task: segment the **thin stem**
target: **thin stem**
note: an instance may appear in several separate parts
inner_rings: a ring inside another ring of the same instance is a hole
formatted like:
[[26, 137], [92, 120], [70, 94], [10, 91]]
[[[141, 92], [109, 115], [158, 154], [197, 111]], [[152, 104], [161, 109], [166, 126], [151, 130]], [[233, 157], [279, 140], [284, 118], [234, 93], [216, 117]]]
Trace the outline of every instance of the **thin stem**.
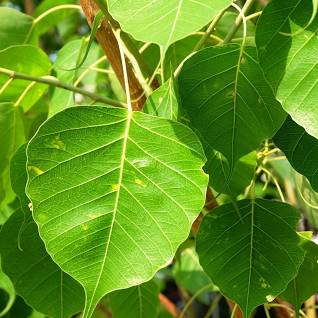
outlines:
[[[224, 44], [229, 43], [237, 32], [241, 25], [247, 12], [248, 12], [255, 0], [247, 0], [241, 10], [242, 14], [239, 15], [236, 19], [234, 24], [226, 36], [224, 40]], [[232, 4], [233, 6], [233, 3]]]
[[62, 5], [56, 6], [46, 11], [42, 14], [33, 20], [33, 25], [35, 25], [47, 16], [54, 12], [59, 10], [72, 9], [81, 10], [81, 6], [77, 5], [74, 5], [71, 4], [67, 5]]
[[267, 304], [264, 304], [264, 307], [263, 305], [266, 317], [267, 318], [271, 318], [271, 317], [268, 306]]
[[209, 309], [205, 315], [204, 318], [209, 318], [216, 309], [222, 297], [222, 296], [219, 292], [215, 298], [212, 303]]
[[196, 298], [202, 293], [212, 287], [213, 287], [213, 284], [209, 284], [207, 285], [206, 285], [196, 292], [189, 300], [184, 307], [182, 311], [178, 317], [179, 318], [183, 318], [190, 307]]
[[32, 81], [23, 92], [18, 99], [14, 105], [16, 107], [18, 107], [21, 103], [24, 98], [27, 94], [32, 88], [36, 83], [35, 81]]
[[261, 171], [262, 170], [271, 178], [272, 178], [275, 185], [277, 189], [279, 194], [282, 201], [283, 202], [285, 203], [286, 201], [284, 197], [283, 191], [282, 190], [277, 180], [271, 172], [267, 169], [263, 167], [261, 167]]
[[257, 11], [259, 12], [256, 12], [247, 16], [246, 17], [247, 22], [248, 21], [255, 18], [259, 17], [262, 13], [262, 11]]
[[0, 91], [0, 95], [4, 92], [6, 88], [10, 85], [13, 80], [13, 78], [9, 78], [5, 84], [1, 87]]
[[234, 318], [235, 316], [238, 305], [235, 303], [235, 304], [232, 311], [230, 318]]
[[52, 86], [57, 87], [83, 95], [88, 97], [95, 101], [118, 107], [126, 107], [125, 103], [120, 102], [106, 97], [100, 96], [96, 94], [74, 86], [61, 82], [57, 79], [55, 77], [49, 76], [38, 77], [29, 75], [24, 73], [16, 72], [10, 69], [0, 68], [0, 74], [6, 75], [10, 78], [15, 79], [20, 79], [40, 83], [46, 84]]
[[127, 101], [128, 111], [131, 112], [133, 111], [130, 93], [129, 82], [127, 71], [126, 59], [125, 56], [123, 44], [121, 40], [120, 33], [120, 29], [114, 32], [115, 35], [118, 43], [120, 54], [122, 64], [124, 80], [125, 84], [125, 90]]
[[196, 45], [193, 50], [193, 52], [200, 50], [203, 46], [214, 30], [216, 26], [225, 13], [228, 9], [228, 7], [226, 7], [226, 8], [220, 11], [217, 16], [213, 19], [211, 23], [202, 37]]

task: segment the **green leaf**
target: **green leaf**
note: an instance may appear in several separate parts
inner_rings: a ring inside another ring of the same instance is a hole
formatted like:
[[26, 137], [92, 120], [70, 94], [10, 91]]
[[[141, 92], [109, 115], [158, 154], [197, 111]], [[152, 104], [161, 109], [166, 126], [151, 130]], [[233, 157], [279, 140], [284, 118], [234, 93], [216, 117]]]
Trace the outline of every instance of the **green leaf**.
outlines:
[[24, 44], [28, 39], [29, 34], [31, 30], [33, 22], [33, 18], [30, 16], [22, 13], [16, 10], [10, 8], [2, 7], [0, 10], [0, 19], [1, 23], [0, 34], [0, 51], [10, 46], [15, 45]]
[[[82, 48], [82, 40], [75, 40], [69, 42], [63, 47], [59, 51], [55, 62], [53, 66], [56, 73], [56, 77], [61, 81], [65, 83], [73, 84], [77, 77], [82, 75], [83, 73], [87, 71], [88, 67], [95, 62], [98, 58], [99, 53], [98, 46], [94, 44], [92, 45], [84, 62], [80, 69], [75, 69], [77, 64], [80, 59], [82, 51], [85, 50], [85, 44]], [[49, 116], [51, 116], [60, 111], [66, 108], [70, 107], [74, 105], [74, 93], [60, 88], [55, 88], [54, 93], [50, 101]], [[92, 74], [96, 75], [95, 71], [90, 73]], [[92, 78], [95, 79], [95, 76]]]
[[318, 193], [313, 190], [307, 178], [300, 174], [296, 174], [295, 179], [298, 192], [299, 201], [298, 202], [303, 213], [306, 218], [311, 226], [315, 229], [318, 229]]
[[[47, 15], [38, 22], [37, 21], [35, 29], [38, 34], [42, 34], [50, 30], [51, 28], [60, 23], [66, 18], [71, 15], [77, 14], [78, 16], [80, 11], [77, 9], [60, 9], [62, 10], [57, 10]], [[75, 0], [43, 0], [36, 8], [34, 14], [35, 18], [37, 18], [49, 10], [53, 8], [61, 5], [70, 4], [75, 4], [78, 2]]]
[[178, 119], [178, 102], [175, 94], [173, 81], [171, 78], [167, 81], [150, 95], [147, 100], [143, 108], [144, 112], [153, 115], [177, 121]]
[[210, 176], [209, 182], [216, 192], [227, 194], [234, 197], [243, 192], [246, 187], [250, 184], [253, 178], [257, 162], [256, 152], [252, 152], [240, 158], [236, 163], [232, 174], [230, 172], [230, 167], [228, 162], [226, 158], [219, 152], [214, 150], [209, 151], [205, 150], [208, 157], [208, 161], [205, 166], [205, 170]]
[[[192, 247], [186, 249], [182, 251], [178, 260], [173, 269], [174, 276], [178, 285], [187, 290], [192, 294], [194, 294], [206, 286], [211, 285], [210, 291], [213, 290], [212, 282], [208, 275], [204, 272], [199, 262], [198, 256], [194, 248]], [[206, 301], [208, 299], [203, 298], [203, 301]]]
[[14, 105], [10, 103], [0, 103], [0, 138], [1, 142], [0, 155], [0, 203], [9, 203], [13, 198], [13, 194], [10, 183], [9, 163], [14, 153], [19, 146], [25, 142], [24, 129], [21, 109], [18, 107], [14, 107]]
[[305, 251], [305, 257], [303, 262], [300, 267], [297, 275], [289, 284], [287, 288], [280, 296], [281, 297], [294, 306], [295, 310], [298, 311], [301, 307], [302, 303], [308, 299], [311, 296], [317, 292], [318, 288], [318, 245], [304, 237], [302, 237], [302, 241], [301, 246]]
[[222, 47], [211, 47], [198, 52], [185, 62], [179, 77], [179, 92], [181, 99], [181, 103], [189, 115], [192, 125], [199, 131], [202, 141], [213, 149], [221, 152], [228, 160], [231, 174], [233, 172], [234, 164], [243, 156], [256, 149], [263, 139], [272, 137], [282, 124], [285, 118], [285, 114], [280, 105], [275, 99], [271, 89], [266, 81], [255, 57], [256, 52], [253, 47], [246, 48], [241, 56], [240, 45], [227, 45]]
[[149, 281], [149, 282], [136, 286], [126, 289], [114, 292], [110, 294], [110, 305], [114, 318], [156, 318], [158, 313], [159, 305], [159, 289], [157, 285], [154, 281]]
[[288, 160], [295, 170], [307, 177], [315, 191], [318, 192], [318, 172], [317, 168], [318, 156], [318, 140], [313, 137], [307, 133], [304, 128], [295, 123], [289, 116], [281, 128], [274, 137], [274, 141], [277, 146], [284, 152]]
[[283, 107], [292, 117], [296, 122], [305, 128], [308, 133], [318, 138], [318, 113], [316, 105], [318, 96], [318, 63], [316, 57], [318, 54], [318, 40], [317, 36], [318, 26], [318, 15], [309, 26], [307, 25], [311, 18], [313, 11], [313, 2], [306, 0], [273, 0], [265, 9], [261, 17], [257, 28], [256, 39], [261, 64], [267, 77], [277, 92], [277, 97], [281, 102]]
[[165, 52], [169, 45], [185, 37], [191, 33], [200, 29], [208, 23], [221, 10], [232, 3], [227, 0], [215, 0], [208, 2], [205, 0], [187, 1], [179, 0], [153, 0], [155, 1], [141, 0], [137, 1], [123, 0], [119, 1], [115, 0], [108, 0], [108, 7], [111, 14], [120, 24], [123, 30], [129, 33], [138, 40], [155, 43], [163, 47]]
[[11, 185], [13, 190], [17, 196], [20, 201], [20, 205], [25, 215], [30, 214], [30, 210], [28, 206], [30, 201], [26, 195], [25, 188], [27, 182], [26, 161], [27, 163], [26, 152], [26, 148], [27, 144], [24, 144], [16, 151], [11, 160], [10, 165], [10, 169]]
[[8, 298], [5, 306], [0, 312], [0, 317], [2, 317], [8, 313], [15, 301], [16, 296], [14, 288], [11, 281], [10, 280], [7, 275], [4, 274], [0, 265], [0, 290], [3, 290], [8, 296]]
[[55, 264], [47, 253], [44, 244], [38, 234], [37, 225], [33, 222], [29, 222], [20, 232], [20, 228], [23, 224], [25, 220], [22, 212], [17, 210], [10, 218], [1, 229], [0, 236], [0, 250], [3, 270], [10, 278], [14, 285], [16, 292], [31, 306], [37, 310], [46, 314], [54, 318], [68, 318], [74, 314], [79, 312], [83, 309], [84, 303], [84, 290], [79, 284], [66, 274]]
[[33, 205], [33, 214], [48, 251], [56, 263], [85, 287], [87, 301], [83, 317], [90, 317], [97, 302], [106, 294], [114, 290], [127, 288], [149, 280], [158, 270], [169, 263], [179, 245], [187, 238], [192, 224], [204, 204], [207, 178], [202, 169], [205, 159], [201, 145], [195, 134], [188, 128], [181, 124], [139, 112], [130, 112], [124, 109], [101, 106], [81, 106], [67, 109], [48, 120], [38, 131], [29, 144], [27, 151], [29, 180], [27, 191]]
[[227, 204], [213, 210], [213, 212], [205, 217], [201, 225], [197, 240], [197, 251], [203, 268], [224, 295], [236, 302], [241, 308], [246, 318], [247, 318], [255, 307], [266, 302], [270, 302], [285, 289], [287, 285], [296, 275], [304, 257], [304, 251], [298, 246], [299, 238], [295, 230], [300, 215], [292, 206], [279, 202], [258, 199], [254, 200], [244, 200], [237, 202], [237, 208], [232, 204]]
[[[49, 75], [51, 71], [51, 64], [47, 55], [39, 48], [29, 45], [19, 45], [15, 46], [12, 46], [4, 50], [0, 51], [0, 55], [1, 67], [34, 76], [40, 76]], [[16, 102], [24, 91], [25, 91], [32, 82], [18, 79], [14, 79], [1, 93], [0, 98], [0, 102]], [[29, 110], [34, 103], [42, 96], [47, 88], [47, 85], [39, 84], [35, 84], [26, 94], [20, 103], [25, 111]], [[0, 89], [10, 80], [7, 75], [0, 74]]]

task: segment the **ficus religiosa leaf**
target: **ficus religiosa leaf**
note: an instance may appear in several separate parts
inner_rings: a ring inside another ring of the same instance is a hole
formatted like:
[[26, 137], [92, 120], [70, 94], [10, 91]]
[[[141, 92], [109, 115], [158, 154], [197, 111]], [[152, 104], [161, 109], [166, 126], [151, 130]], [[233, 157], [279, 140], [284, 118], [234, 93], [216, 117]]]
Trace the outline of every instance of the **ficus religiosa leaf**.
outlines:
[[318, 111], [317, 107], [318, 91], [318, 63], [316, 57], [318, 54], [318, 40], [317, 36], [318, 26], [318, 17], [313, 7], [313, 1], [303, 0], [272, 0], [264, 10], [257, 27], [256, 40], [261, 65], [264, 70], [266, 76], [277, 93], [277, 97], [284, 108], [298, 124], [304, 127], [308, 133], [318, 138]]
[[169, 79], [149, 96], [143, 108], [144, 112], [153, 115], [160, 117], [177, 121], [178, 119], [178, 114], [179, 108], [177, 98], [175, 94], [174, 87], [173, 79]]
[[152, 1], [144, 0], [133, 1], [127, 0], [108, 0], [108, 8], [111, 14], [120, 24], [123, 30], [131, 34], [135, 38], [142, 41], [155, 43], [159, 45], [166, 51], [169, 45], [202, 28], [217, 15], [219, 11], [230, 5], [231, 1], [225, 0], [215, 0], [207, 2], [206, 0], [187, 1], [181, 0], [156, 0]]
[[250, 184], [252, 179], [254, 175], [257, 162], [257, 157], [255, 151], [248, 154], [240, 158], [235, 164], [233, 169], [233, 173], [230, 172], [230, 167], [228, 162], [226, 158], [219, 152], [215, 150], [207, 150], [209, 147], [205, 150], [208, 160], [204, 169], [208, 173], [210, 177], [209, 182], [213, 189], [219, 193], [223, 193], [229, 195], [234, 198], [239, 194], [243, 192], [246, 187]]
[[158, 314], [159, 304], [159, 288], [154, 281], [150, 281], [140, 285], [117, 291], [110, 294], [110, 305], [112, 312], [113, 318], [156, 318]]
[[235, 164], [241, 157], [258, 148], [263, 139], [272, 137], [282, 124], [286, 116], [280, 105], [275, 99], [270, 87], [267, 83], [257, 62], [255, 49], [251, 47], [242, 49], [239, 45], [228, 45], [221, 47], [210, 47], [198, 52], [186, 61], [179, 76], [179, 92], [182, 106], [189, 116], [191, 123], [199, 132], [203, 143], [220, 152], [227, 158], [231, 174]]
[[245, 318], [248, 318], [254, 308], [261, 304], [271, 301], [282, 292], [296, 275], [304, 257], [304, 252], [299, 245], [299, 238], [295, 230], [299, 218], [299, 214], [296, 209], [289, 205], [281, 202], [269, 201], [261, 199], [239, 201], [234, 204], [230, 203], [221, 206], [205, 217], [201, 225], [197, 240], [197, 250], [202, 267], [223, 294], [237, 303], [241, 308]]
[[305, 257], [303, 262], [300, 267], [297, 275], [288, 285], [286, 289], [280, 296], [294, 306], [295, 311], [298, 311], [303, 303], [305, 301], [311, 296], [317, 292], [318, 288], [318, 245], [313, 242], [309, 239], [302, 236], [301, 239], [301, 246], [305, 252]]
[[17, 210], [3, 226], [0, 233], [0, 249], [3, 271], [8, 275], [12, 282], [17, 293], [31, 306], [37, 310], [46, 314], [54, 318], [69, 318], [83, 309], [84, 305], [84, 291], [81, 285], [60, 269], [46, 252], [44, 244], [39, 236], [37, 226], [34, 221], [29, 219], [28, 224], [23, 224], [26, 220], [21, 210]]
[[39, 227], [40, 234], [46, 245], [47, 250], [57, 264], [84, 286], [86, 294], [86, 303], [83, 318], [90, 317], [97, 303], [104, 295], [116, 290], [135, 286], [150, 279], [159, 270], [170, 262], [178, 247], [188, 236], [191, 226], [204, 204], [207, 178], [202, 168], [206, 160], [200, 142], [194, 133], [187, 126], [165, 119], [151, 116], [141, 112], [132, 112], [124, 109], [101, 106], [81, 106], [67, 109], [57, 114], [43, 124], [29, 144], [27, 151], [29, 181], [27, 187], [27, 193], [33, 204], [33, 216]]
[[[40, 48], [29, 45], [16, 45], [0, 51], [0, 60], [1, 62], [0, 67], [34, 76], [42, 76], [49, 75], [51, 71], [51, 63], [48, 57]], [[1, 91], [0, 98], [0, 102], [10, 102], [17, 103], [22, 106], [25, 111], [29, 110], [34, 103], [39, 100], [46, 90], [47, 89], [47, 85], [37, 83], [19, 79], [12, 80], [6, 75], [0, 74], [0, 87]], [[25, 93], [25, 95], [21, 94]]]
[[274, 137], [274, 141], [277, 146], [284, 152], [288, 160], [295, 170], [307, 177], [315, 191], [318, 192], [318, 171], [317, 167], [318, 161], [318, 140], [307, 133], [305, 129], [292, 120], [289, 115], [283, 125]]

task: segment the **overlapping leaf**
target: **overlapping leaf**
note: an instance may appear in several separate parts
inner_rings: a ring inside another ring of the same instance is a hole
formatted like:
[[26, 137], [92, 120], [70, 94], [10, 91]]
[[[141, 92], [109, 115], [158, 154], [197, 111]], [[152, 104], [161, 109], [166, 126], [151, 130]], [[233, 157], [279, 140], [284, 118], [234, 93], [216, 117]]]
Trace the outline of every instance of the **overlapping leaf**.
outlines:
[[240, 45], [228, 45], [223, 47], [213, 47], [202, 50], [186, 61], [179, 77], [179, 91], [182, 103], [188, 114], [192, 124], [199, 132], [204, 143], [223, 154], [228, 160], [231, 174], [235, 163], [242, 156], [256, 149], [263, 139], [272, 137], [282, 124], [285, 118], [285, 114], [280, 105], [275, 99], [271, 89], [265, 79], [256, 59], [254, 48], [246, 48], [242, 55]]
[[68, 318], [82, 310], [84, 306], [84, 291], [82, 287], [68, 275], [64, 273], [52, 260], [45, 250], [44, 244], [40, 238], [38, 232], [37, 225], [31, 221], [25, 226], [25, 218], [20, 209], [10, 217], [10, 218], [3, 226], [0, 233], [0, 250], [3, 270], [10, 278], [14, 285], [16, 292], [23, 297], [25, 301], [37, 310], [46, 314], [54, 318]]
[[175, 94], [173, 81], [171, 78], [167, 81], [150, 95], [147, 100], [144, 106], [144, 112], [153, 115], [177, 121], [178, 119], [178, 114], [179, 108], [177, 99]]
[[6, 276], [2, 270], [1, 265], [0, 268], [0, 290], [1, 290], [8, 295], [4, 308], [1, 308], [0, 315], [1, 318], [7, 314], [14, 303], [16, 296], [14, 288], [11, 281], [10, 280], [7, 275]]
[[123, 30], [131, 34], [137, 39], [146, 42], [157, 43], [166, 50], [172, 43], [185, 37], [191, 33], [198, 30], [208, 23], [219, 11], [229, 5], [232, 1], [224, 0], [214, 0], [208, 2], [204, 0], [186, 0], [156, 0], [152, 1], [144, 0], [133, 1], [129, 0], [108, 0], [109, 10], [112, 15], [120, 24]]
[[86, 293], [86, 306], [83, 317], [90, 317], [96, 304], [102, 296], [114, 290], [126, 288], [139, 284], [151, 278], [158, 269], [164, 266], [170, 261], [179, 245], [186, 239], [192, 223], [203, 206], [207, 182], [207, 178], [202, 169], [205, 160], [201, 145], [193, 132], [188, 128], [178, 123], [141, 113], [131, 113], [126, 110], [100, 106], [88, 107], [83, 106], [69, 109], [55, 115], [42, 126], [30, 143], [27, 150], [29, 175], [28, 194], [33, 203], [34, 217], [39, 226], [40, 233], [51, 256], [61, 267], [84, 286]]
[[5, 7], [0, 7], [0, 19], [1, 23], [0, 34], [0, 50], [4, 49], [10, 46], [15, 45], [23, 44], [27, 42], [30, 35], [31, 30], [33, 23], [33, 18], [30, 16], [22, 13], [17, 10]]
[[210, 151], [206, 150], [208, 158], [207, 164], [205, 166], [205, 170], [210, 176], [209, 182], [212, 187], [218, 192], [227, 194], [233, 197], [235, 197], [243, 191], [251, 182], [253, 178], [256, 166], [256, 153], [252, 152], [246, 155], [239, 159], [234, 166], [233, 173], [230, 172], [230, 167], [227, 160], [220, 152], [213, 150]]
[[274, 141], [277, 146], [284, 152], [288, 160], [295, 170], [307, 177], [315, 191], [318, 192], [318, 140], [307, 133], [304, 128], [295, 123], [289, 116], [283, 125], [274, 137]]
[[[29, 45], [15, 45], [17, 46], [12, 46], [4, 50], [0, 51], [0, 67], [34, 76], [42, 76], [49, 75], [51, 71], [51, 64], [47, 55], [39, 48]], [[0, 74], [0, 89], [9, 84], [1, 91], [0, 98], [0, 102], [17, 102], [22, 93], [26, 90], [31, 83], [30, 81], [16, 79], [11, 82], [7, 75]], [[25, 110], [28, 110], [43, 94], [47, 88], [47, 85], [33, 83], [19, 103]]]
[[303, 262], [300, 267], [297, 275], [289, 284], [287, 288], [279, 297], [282, 297], [294, 306], [295, 310], [298, 311], [301, 307], [302, 303], [308, 299], [311, 296], [317, 292], [318, 288], [318, 245], [302, 236], [302, 241], [301, 245], [305, 252], [305, 257]]
[[112, 312], [114, 318], [156, 318], [158, 313], [159, 305], [159, 289], [157, 285], [154, 281], [151, 281], [146, 283], [126, 289], [114, 292], [110, 294], [110, 304]]
[[255, 307], [267, 301], [271, 301], [285, 289], [287, 285], [296, 275], [304, 257], [304, 251], [298, 246], [299, 238], [295, 231], [299, 216], [298, 212], [292, 207], [284, 203], [258, 199], [254, 200], [245, 200], [237, 202], [237, 208], [232, 204], [226, 204], [216, 209], [209, 215], [204, 218], [197, 239], [197, 250], [202, 267], [220, 289], [223, 294], [236, 302], [241, 308], [246, 318], [247, 318]]
[[19, 146], [25, 142], [24, 129], [21, 113], [21, 109], [18, 107], [14, 107], [14, 105], [10, 103], [0, 103], [0, 138], [1, 142], [0, 153], [0, 203], [4, 202], [9, 203], [13, 199], [13, 195], [10, 183], [9, 163], [14, 153]]
[[277, 92], [277, 97], [281, 101], [284, 108], [292, 117], [296, 122], [305, 128], [308, 133], [318, 138], [318, 112], [317, 108], [318, 88], [318, 63], [316, 57], [318, 54], [318, 40], [317, 36], [318, 26], [318, 15], [311, 22], [312, 15], [316, 13], [313, 9], [313, 1], [301, 0], [273, 0], [265, 9], [261, 17], [257, 28], [256, 39], [261, 64], [269, 81]]

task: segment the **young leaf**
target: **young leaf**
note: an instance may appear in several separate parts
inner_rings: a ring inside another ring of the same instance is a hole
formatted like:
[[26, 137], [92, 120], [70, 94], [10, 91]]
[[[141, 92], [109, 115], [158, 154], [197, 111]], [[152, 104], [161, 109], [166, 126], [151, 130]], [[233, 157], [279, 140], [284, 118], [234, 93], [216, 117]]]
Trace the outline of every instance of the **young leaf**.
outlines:
[[204, 26], [226, 6], [230, 5], [231, 1], [227, 0], [215, 0], [211, 1], [201, 0], [192, 1], [176, 0], [153, 0], [155, 1], [141, 0], [137, 1], [123, 0], [119, 1], [115, 0], [108, 0], [108, 7], [111, 14], [120, 24], [123, 30], [129, 33], [138, 40], [155, 43], [163, 47], [165, 52], [169, 45], [185, 37], [191, 33], [200, 29]]
[[5, 7], [0, 7], [0, 19], [1, 23], [0, 34], [0, 50], [2, 50], [9, 47], [9, 46], [23, 44], [25, 43], [28, 37], [32, 27], [33, 22], [33, 18], [30, 16], [22, 13], [17, 10]]
[[312, 295], [316, 293], [318, 289], [318, 245], [304, 237], [302, 237], [301, 247], [305, 250], [305, 257], [303, 262], [300, 267], [297, 275], [289, 284], [284, 292], [280, 296], [293, 305], [295, 310], [298, 311], [301, 307], [302, 303], [306, 300]]
[[318, 140], [307, 133], [304, 128], [295, 123], [289, 116], [281, 128], [274, 137], [274, 141], [277, 146], [284, 152], [288, 160], [295, 170], [307, 177], [315, 191], [318, 192], [318, 172], [317, 168], [318, 156]]
[[173, 81], [174, 80], [170, 79], [167, 81], [149, 96], [144, 106], [144, 112], [153, 115], [177, 121], [178, 119], [178, 102], [175, 94]]
[[220, 152], [213, 150], [208, 152], [206, 149], [208, 160], [205, 166], [205, 171], [210, 175], [209, 182], [214, 190], [218, 192], [227, 194], [235, 198], [239, 194], [250, 184], [253, 178], [256, 166], [257, 160], [256, 156], [256, 152], [252, 152], [244, 156], [239, 159], [234, 166], [233, 172], [231, 175], [229, 165], [227, 160]]
[[303, 0], [272, 0], [265, 9], [261, 17], [257, 28], [256, 37], [256, 41], [261, 64], [269, 81], [277, 92], [277, 98], [281, 101], [284, 108], [292, 117], [296, 122], [305, 128], [308, 133], [318, 138], [318, 112], [316, 107], [318, 95], [318, 63], [316, 57], [318, 54], [318, 40], [317, 36], [318, 26], [318, 16], [308, 25], [313, 13], [313, 1]]
[[304, 257], [304, 251], [298, 246], [299, 240], [295, 230], [300, 214], [292, 206], [279, 202], [258, 199], [256, 200], [245, 200], [237, 202], [237, 208], [232, 204], [227, 204], [213, 210], [213, 212], [205, 217], [201, 225], [197, 240], [197, 251], [203, 268], [224, 295], [236, 302], [241, 307], [245, 318], [248, 318], [253, 309], [260, 304], [271, 301], [285, 289], [287, 285], [296, 275]]
[[114, 318], [156, 318], [158, 313], [159, 305], [159, 289], [156, 283], [150, 280], [149, 282], [126, 289], [122, 290], [116, 291], [110, 294], [110, 305], [112, 312]]
[[[51, 64], [49, 58], [41, 49], [30, 45], [19, 45], [15, 46], [12, 46], [4, 50], [0, 51], [0, 55], [1, 67], [34, 76], [40, 76], [49, 75], [51, 71]], [[0, 96], [0, 102], [16, 102], [22, 94], [27, 88], [31, 82], [25, 80], [15, 79], [3, 90]], [[34, 103], [39, 100], [47, 88], [47, 85], [40, 84], [36, 84], [30, 88], [19, 104], [23, 107], [24, 111], [29, 110]], [[0, 89], [10, 80], [7, 75], [0, 74]]]
[[34, 222], [30, 222], [24, 227], [22, 232], [19, 231], [24, 221], [23, 213], [19, 210], [10, 217], [10, 218], [3, 226], [0, 233], [0, 249], [2, 265], [4, 271], [10, 278], [14, 285], [16, 292], [30, 305], [37, 310], [46, 314], [54, 318], [68, 318], [74, 314], [79, 312], [83, 309], [84, 303], [84, 291], [82, 287], [68, 275], [62, 272], [60, 268], [55, 264], [47, 253], [44, 244], [38, 234], [37, 226]]
[[187, 238], [191, 225], [199, 213], [204, 203], [207, 178], [202, 169], [205, 159], [202, 148], [195, 134], [188, 128], [181, 124], [139, 112], [130, 112], [124, 109], [101, 106], [82, 106], [67, 109], [57, 114], [43, 124], [29, 144], [27, 151], [29, 182], [27, 188], [28, 195], [32, 201], [34, 217], [39, 226], [40, 233], [52, 258], [68, 273], [84, 286], [86, 293], [86, 305], [83, 317], [90, 317], [98, 301], [106, 294], [112, 291], [133, 286], [148, 280], [162, 267], [169, 263], [179, 245]]
[[182, 106], [186, 109], [192, 124], [200, 133], [203, 142], [212, 148], [221, 152], [228, 160], [231, 174], [235, 164], [241, 157], [257, 148], [263, 139], [272, 137], [282, 124], [286, 116], [280, 105], [275, 99], [271, 89], [265, 79], [256, 59], [254, 48], [246, 48], [241, 57], [241, 47], [237, 45], [227, 45], [223, 47], [213, 47], [205, 49], [197, 53], [185, 62], [179, 77], [179, 90]]

